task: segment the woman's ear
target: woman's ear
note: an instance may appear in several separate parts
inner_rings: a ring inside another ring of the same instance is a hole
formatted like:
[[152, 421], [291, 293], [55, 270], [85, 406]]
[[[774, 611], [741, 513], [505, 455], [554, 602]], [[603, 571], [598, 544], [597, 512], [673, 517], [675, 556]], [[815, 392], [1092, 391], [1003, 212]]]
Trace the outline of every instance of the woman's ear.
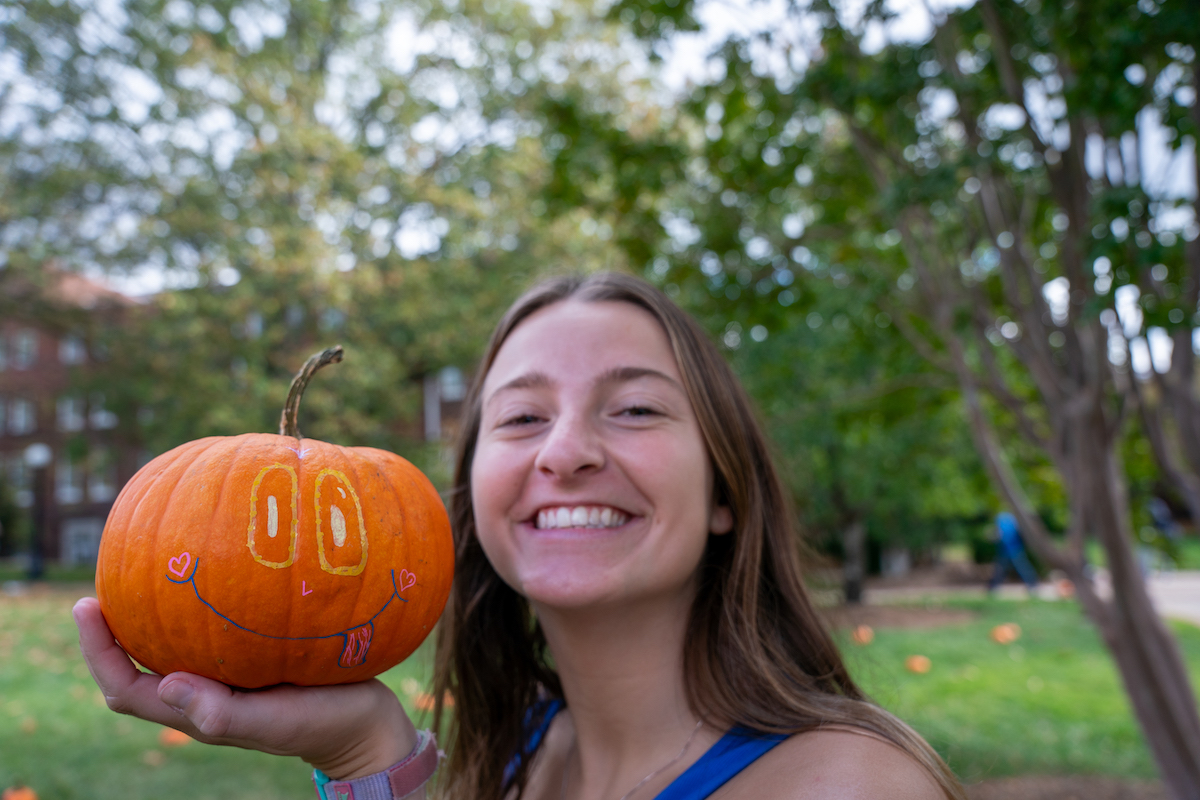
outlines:
[[733, 518], [732, 511], [728, 505], [714, 504], [710, 516], [709, 527], [710, 533], [718, 535], [729, 533], [733, 528]]

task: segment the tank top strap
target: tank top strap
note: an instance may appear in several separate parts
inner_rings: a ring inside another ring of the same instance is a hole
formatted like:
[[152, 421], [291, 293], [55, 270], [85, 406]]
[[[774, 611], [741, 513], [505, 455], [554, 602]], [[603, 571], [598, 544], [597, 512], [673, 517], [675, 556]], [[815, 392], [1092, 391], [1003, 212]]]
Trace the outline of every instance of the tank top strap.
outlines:
[[759, 733], [745, 728], [734, 728], [729, 731], [682, 774], [656, 796], [656, 800], [704, 800], [760, 757], [788, 738], [788, 735]]
[[519, 765], [536, 752], [557, 713], [566, 706], [559, 697], [547, 700], [540, 700], [526, 711], [523, 726], [526, 732], [526, 738], [520, 751], [514, 754], [506, 766], [503, 777], [503, 783], [507, 789]]

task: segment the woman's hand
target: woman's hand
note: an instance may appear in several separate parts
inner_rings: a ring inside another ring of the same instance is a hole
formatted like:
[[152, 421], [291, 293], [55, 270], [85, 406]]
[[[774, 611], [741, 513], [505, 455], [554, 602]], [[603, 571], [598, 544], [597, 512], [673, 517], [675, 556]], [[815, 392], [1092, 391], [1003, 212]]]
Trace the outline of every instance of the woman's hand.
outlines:
[[79, 630], [82, 654], [110, 709], [181, 730], [199, 741], [264, 751], [271, 754], [297, 756], [335, 779], [350, 779], [382, 771], [404, 758], [416, 745], [415, 729], [393, 692], [378, 680], [326, 687], [300, 687], [284, 685], [253, 692], [236, 691], [222, 683], [190, 673], [178, 672], [165, 676], [141, 672], [117, 644], [94, 597], [78, 600], [72, 612]]

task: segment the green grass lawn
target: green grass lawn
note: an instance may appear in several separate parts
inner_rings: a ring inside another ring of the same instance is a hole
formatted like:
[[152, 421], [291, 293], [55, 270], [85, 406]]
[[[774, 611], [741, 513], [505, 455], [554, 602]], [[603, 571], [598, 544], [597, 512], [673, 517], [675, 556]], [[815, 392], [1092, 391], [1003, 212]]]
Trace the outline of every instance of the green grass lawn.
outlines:
[[[41, 800], [93, 799], [152, 800], [167, 798], [194, 800], [279, 800], [312, 797], [311, 771], [301, 760], [192, 742], [182, 747], [164, 747], [159, 741], [161, 726], [110, 712], [83, 662], [70, 609], [76, 598], [88, 592], [86, 584], [75, 591], [59, 586], [52, 594], [12, 598], [0, 594], [0, 789], [20, 782], [35, 788]], [[430, 639], [414, 657], [381, 677], [403, 699], [418, 725], [422, 720], [411, 707], [412, 680], [424, 685], [431, 660]]]
[[[955, 602], [952, 606], [977, 612], [976, 621], [928, 630], [902, 629], [879, 630], [871, 644], [861, 648], [842, 636], [843, 648], [855, 676], [873, 698], [911, 724], [939, 751], [965, 783], [1003, 775], [1088, 773], [1144, 778], [1156, 776], [1155, 768], [1132, 716], [1115, 669], [1093, 628], [1076, 604], [980, 600]], [[1200, 683], [1200, 629], [1185, 624], [1171, 624], [1189, 663], [1194, 682]], [[998, 645], [988, 637], [992, 627], [1005, 621], [1020, 624], [1023, 634], [1013, 645]], [[930, 657], [933, 668], [925, 675], [909, 673], [903, 660], [914, 653]]]
[[[1155, 772], [1109, 660], [1092, 629], [1075, 604], [983, 600], [953, 604], [979, 614], [973, 621], [931, 629], [881, 629], [867, 647], [843, 643], [853, 672], [869, 693], [925, 735], [965, 781], [1023, 773], [1088, 773], [1151, 778]], [[157, 799], [301, 798], [311, 796], [308, 770], [301, 761], [195, 743], [168, 749], [158, 742], [161, 727], [109, 712], [81, 662], [69, 609], [86, 586], [74, 592], [61, 588], [49, 594], [0, 597], [0, 789], [21, 781], [34, 787], [43, 800], [71, 798]], [[404, 698], [428, 677], [428, 643], [416, 656], [383, 677]], [[1200, 678], [1200, 629], [1177, 624], [1176, 631], [1196, 678]], [[1024, 631], [1019, 641], [1006, 647], [992, 642], [987, 634], [999, 622], [1017, 622]], [[902, 661], [912, 653], [930, 657], [933, 669], [923, 676], [906, 672]]]

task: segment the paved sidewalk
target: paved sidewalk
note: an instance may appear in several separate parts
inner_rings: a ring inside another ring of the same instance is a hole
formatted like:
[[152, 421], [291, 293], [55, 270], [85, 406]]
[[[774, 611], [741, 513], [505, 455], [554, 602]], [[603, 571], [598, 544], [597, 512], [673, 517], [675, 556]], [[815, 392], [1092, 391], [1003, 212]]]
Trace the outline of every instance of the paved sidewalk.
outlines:
[[1200, 571], [1165, 571], [1151, 574], [1148, 579], [1148, 590], [1157, 609], [1162, 616], [1181, 620], [1200, 625]]
[[[1200, 571], [1158, 571], [1147, 576], [1148, 591], [1161, 616], [1182, 620], [1200, 626]], [[900, 604], [960, 597], [982, 597], [985, 593], [984, 586], [944, 586], [921, 585], [868, 588], [864, 594], [864, 601], [869, 604]], [[1022, 584], [1010, 584], [1000, 586], [995, 595], [1002, 599], [1019, 600], [1028, 599], [1032, 595]], [[1095, 576], [1096, 588], [1101, 597], [1110, 597], [1111, 589], [1106, 571], [1100, 569]], [[1043, 582], [1033, 594], [1044, 600], [1059, 600], [1058, 592], [1052, 583]]]

